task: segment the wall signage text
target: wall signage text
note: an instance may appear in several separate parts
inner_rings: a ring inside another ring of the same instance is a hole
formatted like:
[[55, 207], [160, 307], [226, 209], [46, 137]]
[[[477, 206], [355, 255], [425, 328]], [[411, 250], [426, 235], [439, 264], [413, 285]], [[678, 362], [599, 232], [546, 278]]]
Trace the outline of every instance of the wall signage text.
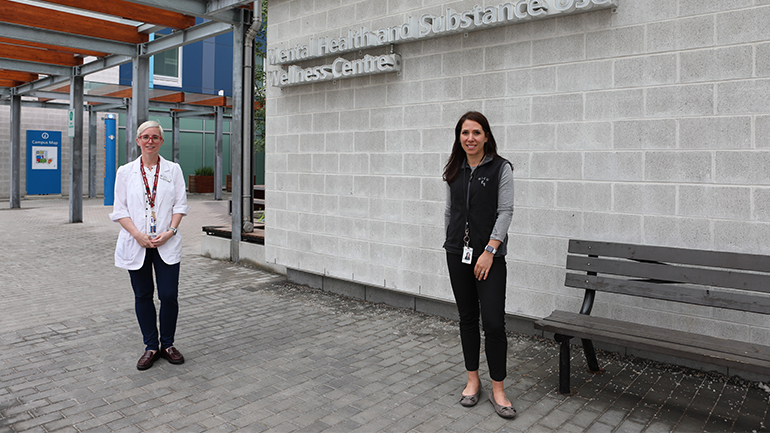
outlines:
[[366, 75], [396, 72], [401, 71], [401, 56], [397, 54], [386, 54], [388, 55], [375, 56], [367, 55], [360, 59], [350, 60], [339, 57], [330, 64], [319, 66], [303, 68], [291, 64], [286, 72], [283, 69], [268, 71], [268, 82], [273, 86], [281, 87], [327, 81]]
[[267, 49], [268, 63], [272, 65], [291, 64], [319, 57], [325, 57], [368, 48], [441, 36], [456, 33], [481, 29], [497, 25], [513, 24], [536, 19], [543, 19], [563, 15], [580, 13], [595, 10], [616, 7], [618, 0], [519, 0], [503, 3], [497, 6], [483, 7], [477, 5], [473, 9], [460, 12], [448, 8], [440, 16], [425, 14], [418, 18], [410, 16], [405, 24], [373, 30], [363, 27], [356, 29], [349, 29], [346, 35], [336, 38], [328, 37], [310, 38], [309, 43], [286, 49]]
[[[476, 6], [472, 9], [459, 12], [447, 7], [441, 15], [425, 14], [419, 17], [410, 16], [405, 24], [371, 30], [365, 26], [348, 30], [346, 35], [339, 37], [311, 37], [307, 44], [298, 44], [291, 48], [282, 49], [274, 48], [267, 50], [267, 62], [272, 65], [291, 65], [311, 59], [333, 56], [355, 51], [459, 33], [488, 28], [494, 26], [519, 23], [527, 21], [617, 7], [618, 0], [516, 0], [489, 7]], [[272, 86], [281, 87], [391, 72], [401, 71], [401, 59], [398, 53], [378, 56], [367, 55], [363, 58], [349, 61], [339, 56], [332, 64], [308, 67], [289, 66], [288, 70], [279, 69], [268, 72], [268, 81]]]

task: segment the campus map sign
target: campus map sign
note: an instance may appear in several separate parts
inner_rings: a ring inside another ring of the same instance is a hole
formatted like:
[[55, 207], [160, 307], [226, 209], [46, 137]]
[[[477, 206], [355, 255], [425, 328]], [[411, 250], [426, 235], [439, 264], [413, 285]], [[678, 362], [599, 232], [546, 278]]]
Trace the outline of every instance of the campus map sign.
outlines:
[[28, 195], [41, 194], [61, 194], [61, 166], [59, 162], [61, 158], [62, 133], [58, 131], [27, 130], [26, 134], [27, 140], [27, 154], [26, 187]]
[[[333, 56], [364, 49], [409, 42], [497, 26], [584, 12], [617, 7], [618, 0], [518, 0], [487, 7], [476, 6], [471, 10], [457, 11], [449, 7], [440, 15], [425, 14], [419, 17], [409, 16], [407, 23], [375, 30], [364, 27], [348, 30], [347, 34], [340, 37], [328, 37], [310, 38], [307, 44], [298, 44], [292, 48], [267, 50], [268, 63], [272, 65], [290, 65], [312, 59]], [[401, 71], [401, 59], [397, 53], [379, 56], [366, 55], [363, 59], [349, 60], [339, 57], [330, 64], [305, 68], [290, 66], [288, 71], [280, 69], [267, 72], [270, 85], [280, 87], [390, 72]]]

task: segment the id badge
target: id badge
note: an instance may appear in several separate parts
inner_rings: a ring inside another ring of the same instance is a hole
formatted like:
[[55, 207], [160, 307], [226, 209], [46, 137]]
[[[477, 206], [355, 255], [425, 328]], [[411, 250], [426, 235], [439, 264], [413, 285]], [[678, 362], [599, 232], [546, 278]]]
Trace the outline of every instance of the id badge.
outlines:
[[462, 261], [462, 263], [467, 264], [471, 264], [472, 260], [472, 248], [467, 246], [463, 248]]
[[153, 238], [157, 235], [156, 229], [156, 225], [155, 212], [152, 212], [150, 219], [149, 237]]

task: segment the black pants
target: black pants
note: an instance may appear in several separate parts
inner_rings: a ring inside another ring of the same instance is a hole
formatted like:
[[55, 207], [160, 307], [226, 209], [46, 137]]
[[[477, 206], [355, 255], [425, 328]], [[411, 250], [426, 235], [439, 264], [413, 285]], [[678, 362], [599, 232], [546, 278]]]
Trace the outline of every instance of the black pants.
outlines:
[[[129, 271], [133, 290], [135, 294], [135, 311], [141, 329], [146, 350], [156, 350], [173, 346], [178, 314], [178, 287], [180, 264], [169, 265], [164, 262], [155, 248], [147, 248], [144, 264], [139, 270]], [[160, 327], [160, 339], [158, 332], [157, 320], [154, 297], [153, 267], [154, 269], [160, 307], [159, 321]]]
[[457, 253], [447, 253], [447, 261], [450, 278], [460, 318], [460, 332], [466, 370], [475, 371], [479, 369], [480, 346], [479, 314], [481, 319], [485, 337], [485, 351], [491, 379], [495, 381], [503, 381], [507, 374], [506, 362], [507, 354], [507, 341], [504, 315], [507, 273], [505, 257], [495, 257], [486, 280], [478, 281], [473, 272], [477, 258], [473, 259], [471, 265], [463, 264], [461, 255]]

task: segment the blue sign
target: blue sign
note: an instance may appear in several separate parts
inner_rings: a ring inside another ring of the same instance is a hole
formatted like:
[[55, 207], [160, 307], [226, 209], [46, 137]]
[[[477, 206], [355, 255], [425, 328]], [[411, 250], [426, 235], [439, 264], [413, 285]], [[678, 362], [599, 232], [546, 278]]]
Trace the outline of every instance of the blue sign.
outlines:
[[61, 194], [61, 161], [62, 135], [60, 131], [44, 131], [26, 130], [27, 144], [26, 183], [27, 195]]
[[104, 205], [109, 206], [113, 205], [114, 199], [114, 189], [116, 173], [116, 138], [117, 133], [116, 120], [114, 115], [110, 114], [104, 119], [105, 125], [105, 132], [106, 136], [105, 143], [105, 163], [104, 186]]

